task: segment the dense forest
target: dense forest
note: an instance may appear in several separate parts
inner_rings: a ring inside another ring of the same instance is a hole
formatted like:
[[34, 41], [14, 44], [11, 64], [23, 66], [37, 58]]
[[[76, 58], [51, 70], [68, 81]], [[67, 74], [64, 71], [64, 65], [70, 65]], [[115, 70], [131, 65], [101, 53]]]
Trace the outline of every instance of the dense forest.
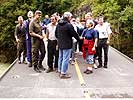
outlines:
[[30, 10], [34, 11], [38, 9], [42, 11], [43, 13], [43, 19], [45, 15], [46, 14], [50, 15], [56, 12], [60, 13], [61, 14], [65, 11], [69, 11], [73, 13], [75, 16], [79, 16], [83, 18], [85, 13], [91, 10], [95, 18], [96, 17], [100, 15], [104, 15], [107, 19], [108, 22], [111, 23], [111, 27], [113, 31], [111, 42], [111, 45], [127, 55], [132, 58], [133, 58], [133, 0], [0, 0], [0, 62], [12, 62], [16, 57], [16, 44], [14, 36], [14, 32], [16, 24], [15, 21], [16, 21], [18, 16], [21, 15], [26, 19], [27, 17], [27, 12]]

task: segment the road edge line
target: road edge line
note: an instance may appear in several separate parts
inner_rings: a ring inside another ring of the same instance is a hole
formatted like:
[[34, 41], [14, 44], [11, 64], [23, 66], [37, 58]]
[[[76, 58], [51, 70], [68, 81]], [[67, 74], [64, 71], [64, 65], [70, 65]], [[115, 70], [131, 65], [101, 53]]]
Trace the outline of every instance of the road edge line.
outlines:
[[6, 74], [13, 66], [17, 61], [17, 59], [15, 60], [14, 61], [4, 72], [0, 75], [0, 82], [1, 80]]

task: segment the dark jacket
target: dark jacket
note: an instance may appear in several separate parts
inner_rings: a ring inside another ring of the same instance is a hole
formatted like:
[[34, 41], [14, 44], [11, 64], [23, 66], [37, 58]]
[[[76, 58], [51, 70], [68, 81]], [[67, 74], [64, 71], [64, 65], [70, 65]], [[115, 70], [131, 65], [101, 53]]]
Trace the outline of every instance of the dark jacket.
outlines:
[[72, 47], [72, 42], [73, 44], [72, 39], [73, 36], [78, 42], [79, 40], [79, 36], [77, 32], [76, 34], [76, 30], [75, 32], [73, 25], [72, 27], [72, 23], [71, 25], [67, 19], [62, 19], [64, 20], [60, 20], [56, 28], [55, 35], [58, 41], [59, 50], [60, 49], [71, 49]]

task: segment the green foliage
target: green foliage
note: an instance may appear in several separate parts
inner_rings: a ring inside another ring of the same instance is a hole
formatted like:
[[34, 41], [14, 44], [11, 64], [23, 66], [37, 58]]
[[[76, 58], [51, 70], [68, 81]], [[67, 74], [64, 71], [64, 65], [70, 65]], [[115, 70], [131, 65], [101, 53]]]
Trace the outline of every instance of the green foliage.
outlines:
[[[6, 0], [4, 1], [6, 2], [2, 1], [3, 3], [0, 4], [0, 31], [0, 55], [6, 55], [4, 56], [8, 58], [7, 59], [3, 61], [6, 62], [12, 62], [16, 57], [15, 58], [16, 54], [16, 45], [14, 36], [14, 32], [16, 24], [15, 22], [17, 19], [17, 17], [21, 15], [26, 17], [26, 14], [28, 10], [34, 10], [35, 8], [33, 7], [36, 7], [32, 5], [36, 4], [30, 0], [25, 0], [25, 2], [20, 0], [19, 1], [17, 0]], [[1, 62], [1, 58], [0, 60]]]
[[[132, 38], [130, 39], [133, 39], [133, 35], [132, 36], [133, 28], [133, 0], [0, 0], [0, 44], [0, 55], [5, 55], [3, 56], [8, 58], [3, 62], [11, 62], [15, 59], [16, 51], [16, 44], [14, 36], [14, 32], [16, 24], [15, 21], [17, 21], [17, 17], [21, 15], [22, 17], [23, 15], [24, 19], [27, 19], [27, 12], [30, 10], [34, 11], [38, 9], [42, 11], [44, 16], [46, 14], [50, 15], [56, 12], [58, 12], [61, 14], [66, 11], [70, 11], [78, 15], [82, 15], [82, 18], [84, 14], [89, 11], [92, 10], [94, 17], [96, 17], [100, 15], [104, 15], [111, 24], [112, 29], [114, 30], [118, 30], [122, 35], [125, 33], [132, 34], [130, 35]], [[1, 56], [0, 59], [1, 61]]]

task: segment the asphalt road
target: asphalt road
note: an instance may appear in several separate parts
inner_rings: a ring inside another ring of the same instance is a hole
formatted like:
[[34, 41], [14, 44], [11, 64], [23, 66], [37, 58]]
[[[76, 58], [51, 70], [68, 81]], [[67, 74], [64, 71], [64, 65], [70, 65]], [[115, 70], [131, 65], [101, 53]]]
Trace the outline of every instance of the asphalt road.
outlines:
[[[25, 64], [20, 64], [16, 63], [10, 70], [0, 81], [0, 98], [133, 98], [133, 62], [124, 57], [120, 54], [115, 51], [114, 49], [110, 48], [109, 51], [109, 64], [107, 69], [101, 68], [97, 69], [93, 69], [93, 73], [89, 75], [84, 74], [83, 71], [84, 71], [86, 66], [85, 62], [80, 54], [75, 55], [77, 59], [75, 65], [69, 65], [69, 68], [68, 72], [73, 76], [69, 79], [60, 79], [58, 73], [54, 72], [48, 73], [43, 72], [41, 73], [36, 73], [33, 69], [33, 68], [34, 67], [30, 68]], [[46, 61], [46, 57], [42, 65], [44, 65], [46, 69], [47, 68]]]

